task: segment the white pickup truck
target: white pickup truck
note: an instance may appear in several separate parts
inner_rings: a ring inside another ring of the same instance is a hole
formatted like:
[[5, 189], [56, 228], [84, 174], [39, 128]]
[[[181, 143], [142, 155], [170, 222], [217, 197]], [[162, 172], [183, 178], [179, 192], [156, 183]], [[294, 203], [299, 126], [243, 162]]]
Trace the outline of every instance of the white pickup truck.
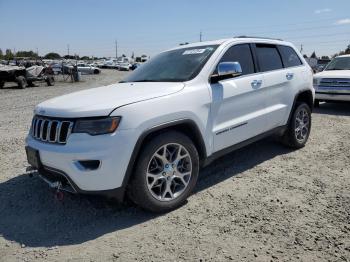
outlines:
[[308, 139], [311, 127], [311, 115], [314, 99], [311, 68], [292, 44], [279, 40], [243, 37], [190, 44], [162, 52], [134, 71], [119, 83], [77, 92], [48, 100], [36, 106], [30, 131], [26, 139], [26, 149], [28, 161], [33, 168], [37, 169], [40, 176], [53, 187], [76, 193], [109, 195], [122, 200], [125, 194], [142, 208], [156, 212], [169, 211], [183, 204], [194, 189], [200, 168], [226, 153], [272, 134], [279, 134], [286, 145], [296, 148], [303, 147]]
[[314, 75], [314, 87], [316, 91], [315, 106], [319, 106], [319, 101], [350, 101], [350, 55], [343, 55], [335, 58], [327, 65], [323, 71]]

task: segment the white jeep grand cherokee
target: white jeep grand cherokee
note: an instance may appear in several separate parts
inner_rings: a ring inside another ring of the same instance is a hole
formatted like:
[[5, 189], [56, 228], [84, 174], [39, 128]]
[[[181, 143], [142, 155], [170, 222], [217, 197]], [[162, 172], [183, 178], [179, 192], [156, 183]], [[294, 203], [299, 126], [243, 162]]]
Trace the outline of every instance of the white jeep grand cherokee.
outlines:
[[36, 107], [30, 132], [26, 139], [27, 160], [50, 185], [70, 192], [108, 195], [122, 200], [126, 193], [136, 204], [151, 211], [162, 212], [173, 209], [182, 204], [194, 189], [200, 168], [221, 155], [271, 134], [279, 134], [288, 146], [299, 148], [305, 145], [311, 129], [311, 112], [314, 100], [314, 93], [311, 69], [296, 49], [289, 43], [278, 40], [242, 37], [198, 43], [178, 47], [162, 53], [150, 60], [119, 83], [69, 94], [43, 102]]

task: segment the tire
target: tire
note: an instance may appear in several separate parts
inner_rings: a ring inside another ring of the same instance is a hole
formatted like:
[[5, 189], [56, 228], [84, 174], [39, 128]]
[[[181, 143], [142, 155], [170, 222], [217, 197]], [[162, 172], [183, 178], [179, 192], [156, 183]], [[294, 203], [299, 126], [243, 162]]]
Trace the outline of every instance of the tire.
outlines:
[[0, 89], [2, 89], [4, 87], [5, 83], [5, 81], [0, 81]]
[[314, 103], [314, 107], [318, 108], [320, 105], [320, 101], [316, 99], [315, 99]]
[[[283, 136], [282, 140], [285, 145], [289, 147], [298, 149], [304, 147], [307, 141], [310, 134], [311, 128], [311, 111], [309, 106], [305, 103], [300, 103], [298, 102], [294, 109], [286, 131]], [[300, 123], [302, 119], [302, 126], [300, 129]]]
[[25, 89], [27, 85], [27, 82], [24, 76], [18, 76], [16, 79], [18, 86], [20, 89]]
[[99, 74], [100, 72], [100, 70], [96, 69], [94, 70], [94, 74]]
[[[179, 132], [174, 131], [171, 131], [158, 135], [149, 141], [140, 152], [133, 175], [128, 187], [128, 196], [137, 205], [146, 210], [158, 213], [168, 212], [175, 209], [183, 204], [191, 193], [197, 181], [199, 169], [199, 158], [197, 150], [192, 141], [185, 135]], [[168, 167], [167, 163], [172, 163]], [[167, 154], [164, 156], [164, 151]], [[180, 155], [178, 153], [180, 148]]]
[[55, 82], [55, 81], [53, 76], [48, 76], [46, 80], [47, 86], [54, 86]]

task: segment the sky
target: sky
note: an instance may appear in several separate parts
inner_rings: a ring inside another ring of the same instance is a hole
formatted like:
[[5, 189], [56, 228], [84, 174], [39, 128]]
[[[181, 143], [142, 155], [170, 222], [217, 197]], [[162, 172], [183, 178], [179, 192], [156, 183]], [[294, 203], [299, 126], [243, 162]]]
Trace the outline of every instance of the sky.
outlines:
[[65, 56], [68, 52], [68, 44], [70, 54], [104, 57], [115, 56], [115, 42], [118, 42], [118, 55], [124, 54], [129, 57], [134, 51], [135, 57], [144, 54], [151, 56], [185, 42], [198, 42], [202, 31], [202, 41], [226, 38], [241, 35], [258, 36], [279, 38], [294, 43], [305, 54], [310, 55], [314, 50], [318, 56], [330, 55], [345, 49], [350, 42], [350, 0], [251, 0], [247, 1], [227, 0], [132, 0], [125, 1], [104, 0], [0, 0], [0, 47], [3, 51], [8, 48], [15, 50], [32, 50], [42, 56], [49, 52], [55, 52]]

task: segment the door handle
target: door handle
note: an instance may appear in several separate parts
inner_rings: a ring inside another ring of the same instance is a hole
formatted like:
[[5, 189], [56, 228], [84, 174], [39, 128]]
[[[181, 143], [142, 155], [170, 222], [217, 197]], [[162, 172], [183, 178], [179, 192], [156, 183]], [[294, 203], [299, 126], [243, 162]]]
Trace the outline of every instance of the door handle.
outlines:
[[262, 80], [255, 80], [251, 82], [251, 86], [254, 88], [259, 88], [262, 84]]
[[294, 74], [292, 73], [287, 73], [286, 76], [287, 80], [292, 80], [294, 76]]

